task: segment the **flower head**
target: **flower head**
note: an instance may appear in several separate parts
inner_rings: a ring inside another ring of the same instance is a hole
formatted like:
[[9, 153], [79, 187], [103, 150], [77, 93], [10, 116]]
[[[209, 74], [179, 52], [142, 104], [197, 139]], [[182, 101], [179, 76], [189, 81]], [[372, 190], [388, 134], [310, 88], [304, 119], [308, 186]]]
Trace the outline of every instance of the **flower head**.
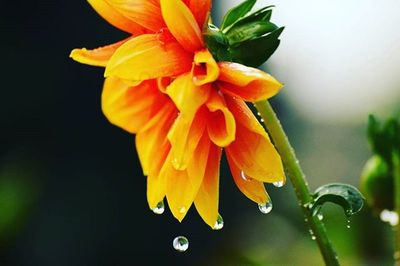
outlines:
[[147, 195], [149, 206], [153, 209], [166, 197], [173, 215], [181, 221], [193, 203], [204, 221], [213, 228], [218, 218], [219, 181], [219, 167], [223, 147], [224, 148], [234, 181], [243, 194], [256, 203], [263, 204], [270, 201], [264, 183], [284, 182], [285, 178], [280, 157], [262, 126], [245, 103], [267, 99], [275, 95], [282, 86], [276, 79], [260, 70], [231, 62], [217, 62], [206, 46], [202, 33], [209, 15], [211, 6], [211, 0], [89, 0], [94, 9], [113, 25], [131, 34], [129, 38], [111, 45], [93, 50], [79, 49], [72, 50], [71, 57], [79, 62], [105, 67], [105, 81], [102, 98], [103, 111], [110, 122], [136, 135], [136, 146], [144, 173], [147, 177]]

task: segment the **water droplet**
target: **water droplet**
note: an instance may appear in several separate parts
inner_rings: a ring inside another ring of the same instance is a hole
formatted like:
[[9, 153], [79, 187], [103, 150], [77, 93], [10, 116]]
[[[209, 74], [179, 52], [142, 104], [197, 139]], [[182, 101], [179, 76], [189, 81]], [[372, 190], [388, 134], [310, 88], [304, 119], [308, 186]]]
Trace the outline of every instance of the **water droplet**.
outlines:
[[224, 224], [224, 223], [223, 219], [221, 215], [218, 215], [217, 221], [216, 222], [213, 228], [213, 230], [221, 230], [223, 228]]
[[165, 209], [164, 202], [162, 201], [160, 201], [154, 209], [151, 210], [156, 214], [159, 214], [160, 215], [164, 213]]
[[271, 201], [268, 202], [263, 204], [258, 204], [259, 210], [262, 212], [260, 213], [266, 214], [270, 213], [272, 210], [273, 206]]
[[316, 238], [312, 229], [309, 229], [309, 233], [310, 235], [312, 240], [316, 240]]
[[183, 236], [177, 236], [173, 241], [173, 246], [176, 251], [180, 252], [184, 252], [188, 249], [189, 245], [189, 242], [187, 238]]
[[264, 119], [262, 118], [259, 120], [263, 123], [264, 123]]
[[316, 240], [316, 236], [314, 235], [312, 235], [311, 238], [312, 240]]
[[351, 228], [350, 221], [351, 220], [347, 220], [347, 223], [346, 228], [350, 229]]
[[259, 112], [257, 112], [257, 115], [261, 117], [261, 113]]
[[284, 186], [284, 181], [277, 181], [279, 182], [275, 182], [272, 184], [276, 187], [280, 188]]
[[182, 206], [179, 210], [180, 213], [182, 214], [186, 213], [186, 207]]
[[392, 226], [396, 226], [398, 224], [399, 220], [398, 214], [396, 212], [387, 210], [383, 210], [380, 214], [380, 218], [383, 222], [387, 222], [388, 223]]
[[323, 214], [322, 213], [318, 213], [317, 216], [318, 220], [322, 221], [324, 218]]

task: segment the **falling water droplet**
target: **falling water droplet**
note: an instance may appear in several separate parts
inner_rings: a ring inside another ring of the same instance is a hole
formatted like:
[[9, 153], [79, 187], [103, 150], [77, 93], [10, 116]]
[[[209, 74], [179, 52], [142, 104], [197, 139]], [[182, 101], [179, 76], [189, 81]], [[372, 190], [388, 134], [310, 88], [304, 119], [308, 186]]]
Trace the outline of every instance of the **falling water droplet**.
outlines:
[[173, 241], [173, 246], [176, 251], [180, 252], [184, 252], [188, 249], [189, 245], [189, 242], [187, 238], [183, 236], [177, 236]]
[[179, 210], [180, 213], [183, 214], [186, 212], [186, 207], [182, 206]]
[[279, 182], [274, 182], [273, 185], [278, 188], [280, 188], [284, 186], [284, 181], [277, 181]]
[[318, 213], [317, 216], [318, 220], [322, 221], [324, 218], [323, 214], [322, 213]]
[[216, 222], [213, 228], [213, 230], [221, 230], [223, 228], [224, 224], [224, 223], [223, 219], [221, 215], [218, 215], [217, 221]]
[[162, 201], [160, 201], [154, 209], [151, 210], [156, 214], [159, 214], [160, 215], [164, 213], [165, 209], [164, 202]]
[[397, 213], [393, 211], [385, 210], [383, 210], [380, 214], [380, 218], [383, 222], [387, 222], [388, 223], [392, 226], [396, 226], [397, 225], [399, 221], [399, 217]]
[[270, 213], [272, 211], [273, 205], [271, 201], [269, 201], [269, 202], [261, 204], [258, 204], [259, 209], [261, 213], [266, 214]]

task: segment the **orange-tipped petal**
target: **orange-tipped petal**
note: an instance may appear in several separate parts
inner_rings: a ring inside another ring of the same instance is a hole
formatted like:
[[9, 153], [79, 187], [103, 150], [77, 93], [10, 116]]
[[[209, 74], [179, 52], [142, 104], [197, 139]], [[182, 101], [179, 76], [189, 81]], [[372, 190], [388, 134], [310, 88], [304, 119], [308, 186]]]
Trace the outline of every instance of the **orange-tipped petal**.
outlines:
[[168, 28], [172, 34], [181, 45], [187, 50], [193, 52], [202, 49], [204, 46], [201, 31], [198, 25], [196, 20], [191, 11], [181, 0], [160, 0], [162, 15]]
[[156, 32], [166, 26], [162, 18], [159, 0], [106, 0], [113, 8], [126, 17], [152, 32]]
[[105, 76], [115, 76], [129, 80], [144, 80], [168, 76], [174, 76], [189, 71], [192, 65], [192, 56], [188, 53], [176, 42], [172, 42], [164, 43], [159, 40], [159, 35], [153, 34], [146, 34], [129, 40], [116, 50], [116, 51], [109, 61], [105, 71]]
[[171, 151], [172, 164], [175, 168], [179, 170], [183, 170], [187, 168], [189, 162], [192, 158], [195, 150], [201, 138], [205, 131], [206, 125], [206, 110], [202, 108], [197, 113], [193, 119], [187, 119], [183, 113], [180, 113], [174, 124], [168, 134], [168, 138], [172, 146]]
[[117, 28], [121, 30], [135, 35], [139, 35], [145, 33], [145, 29], [141, 26], [123, 15], [110, 5], [107, 0], [87, 0], [90, 4], [96, 11], [96, 12], [112, 25]]
[[220, 68], [220, 73], [218, 85], [223, 92], [235, 97], [241, 98], [246, 101], [258, 101], [267, 99], [277, 94], [283, 85], [270, 75], [258, 69], [245, 66], [240, 64], [228, 62], [220, 62], [218, 64]]
[[242, 193], [251, 200], [259, 204], [263, 204], [269, 201], [269, 197], [267, 193], [264, 185], [262, 182], [255, 180], [250, 177], [245, 175], [243, 171], [239, 168], [229, 154], [227, 154], [227, 159], [234, 181], [237, 186]]
[[236, 129], [236, 125], [235, 120], [232, 114], [227, 107], [224, 100], [223, 96], [219, 94], [216, 90], [212, 90], [210, 97], [206, 105], [210, 112], [208, 120], [207, 127], [208, 133], [210, 138], [214, 143], [220, 147], [225, 147], [232, 143], [235, 139]]
[[136, 135], [136, 147], [143, 171], [145, 175], [158, 175], [159, 170], [161, 169], [159, 157], [165, 157], [161, 162], [166, 159], [166, 150], [169, 150], [170, 144], [167, 138], [167, 135], [177, 115], [177, 111], [174, 105], [169, 102], [165, 102], [163, 106], [158, 111]]
[[155, 81], [153, 80], [145, 81], [135, 86], [133, 86], [118, 78], [114, 77], [110, 77], [105, 80], [102, 96], [102, 111], [111, 123], [131, 133], [137, 133], [148, 121], [163, 105], [167, 99], [158, 89]]
[[211, 10], [212, 1], [210, 0], [188, 0], [188, 5], [194, 16], [200, 28], [202, 29], [207, 20], [208, 17]]
[[126, 39], [116, 43], [91, 50], [88, 50], [85, 48], [71, 50], [70, 57], [74, 60], [80, 63], [95, 66], [106, 67], [107, 64], [109, 60], [116, 50], [118, 48], [124, 43], [129, 39]]
[[198, 86], [205, 85], [203, 84], [211, 83], [218, 79], [220, 73], [218, 65], [210, 52], [206, 49], [195, 53], [193, 69], [192, 70], [193, 82]]
[[285, 177], [282, 162], [280, 157], [265, 131], [246, 104], [241, 100], [226, 96], [226, 102], [229, 109], [235, 117], [236, 123], [236, 138], [234, 142], [226, 148], [226, 152], [231, 158], [239, 169], [252, 178], [264, 182], [272, 183], [274, 182], [285, 181]]
[[218, 217], [219, 195], [219, 169], [222, 149], [210, 143], [210, 146], [208, 154], [206, 170], [204, 176], [203, 181], [194, 202], [196, 208], [200, 215], [203, 219], [210, 227], [214, 227]]

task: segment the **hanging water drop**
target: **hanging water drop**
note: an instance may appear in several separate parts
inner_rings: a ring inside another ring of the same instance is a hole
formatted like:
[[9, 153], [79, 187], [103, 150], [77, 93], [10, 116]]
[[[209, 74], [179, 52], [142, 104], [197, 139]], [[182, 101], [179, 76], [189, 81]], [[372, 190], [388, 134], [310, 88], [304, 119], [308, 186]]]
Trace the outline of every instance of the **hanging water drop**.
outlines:
[[218, 215], [217, 221], [216, 222], [213, 228], [213, 230], [221, 230], [223, 228], [224, 224], [224, 223], [223, 219], [221, 215]]
[[273, 185], [278, 188], [280, 188], [284, 186], [284, 181], [276, 181], [278, 182], [274, 182]]
[[180, 252], [184, 252], [188, 249], [189, 245], [189, 242], [187, 238], [183, 236], [177, 236], [173, 241], [173, 246], [176, 251]]
[[259, 209], [261, 213], [266, 214], [270, 213], [272, 210], [273, 206], [271, 201], [269, 201], [269, 202], [261, 204], [258, 204]]
[[160, 201], [154, 209], [151, 210], [156, 214], [160, 215], [164, 213], [165, 209], [164, 202], [162, 201]]

